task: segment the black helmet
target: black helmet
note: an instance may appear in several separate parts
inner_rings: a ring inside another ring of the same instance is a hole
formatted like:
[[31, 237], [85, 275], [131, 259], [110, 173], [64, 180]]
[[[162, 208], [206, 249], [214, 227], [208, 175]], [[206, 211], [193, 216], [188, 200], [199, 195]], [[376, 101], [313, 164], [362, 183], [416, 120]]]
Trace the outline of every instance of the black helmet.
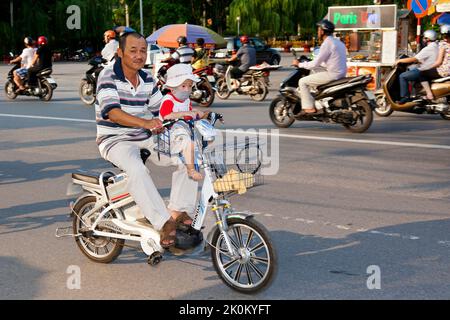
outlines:
[[33, 40], [31, 37], [25, 37], [24, 40], [24, 44], [30, 46], [32, 45], [34, 41]]
[[319, 21], [316, 25], [322, 29], [326, 34], [331, 34], [333, 33], [335, 29], [335, 25], [330, 21], [326, 19], [322, 19], [324, 20]]
[[204, 38], [197, 38], [196, 41], [197, 45], [201, 46], [204, 45], [205, 41]]
[[180, 36], [177, 38], [177, 42], [182, 45], [186, 45], [187, 43], [187, 38], [184, 36]]

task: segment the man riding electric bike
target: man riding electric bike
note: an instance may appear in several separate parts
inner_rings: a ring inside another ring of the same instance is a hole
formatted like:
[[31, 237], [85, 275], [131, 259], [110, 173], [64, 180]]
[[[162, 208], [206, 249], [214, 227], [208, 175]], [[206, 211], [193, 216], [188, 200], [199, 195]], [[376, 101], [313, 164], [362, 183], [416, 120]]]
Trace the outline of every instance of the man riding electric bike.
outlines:
[[339, 40], [332, 36], [335, 29], [335, 25], [331, 21], [324, 19], [317, 23], [318, 29], [318, 38], [324, 42], [321, 44], [319, 55], [312, 61], [300, 63], [296, 58], [292, 64], [304, 69], [312, 70], [325, 64], [326, 72], [318, 72], [302, 78], [299, 81], [299, 88], [301, 97], [302, 113], [307, 114], [322, 114], [323, 112], [322, 107], [318, 103], [316, 107], [315, 101], [310, 91], [311, 87], [317, 87], [339, 79], [344, 78], [347, 72], [347, 57], [345, 45]]

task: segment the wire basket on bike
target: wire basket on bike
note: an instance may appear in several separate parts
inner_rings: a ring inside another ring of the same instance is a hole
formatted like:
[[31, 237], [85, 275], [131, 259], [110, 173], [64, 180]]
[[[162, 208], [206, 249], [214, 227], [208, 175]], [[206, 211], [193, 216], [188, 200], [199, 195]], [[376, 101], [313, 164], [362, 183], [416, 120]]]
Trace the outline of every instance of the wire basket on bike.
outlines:
[[262, 154], [258, 140], [248, 140], [242, 144], [226, 144], [216, 147], [203, 155], [205, 156], [213, 174], [215, 192], [228, 195], [233, 194], [243, 194], [250, 188], [265, 183], [261, 174]]
[[154, 150], [158, 153], [158, 157], [161, 154], [168, 155], [166, 156], [171, 156], [170, 139], [170, 132], [171, 131], [167, 130], [162, 133], [155, 136], [154, 137], [156, 145], [155, 144]]

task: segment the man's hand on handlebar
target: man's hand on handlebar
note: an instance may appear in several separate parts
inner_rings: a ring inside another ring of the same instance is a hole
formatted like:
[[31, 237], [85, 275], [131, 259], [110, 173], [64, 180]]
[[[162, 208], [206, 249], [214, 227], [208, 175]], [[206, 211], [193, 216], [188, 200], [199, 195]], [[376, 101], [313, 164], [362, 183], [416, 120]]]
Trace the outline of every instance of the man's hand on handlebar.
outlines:
[[146, 120], [145, 123], [144, 128], [151, 131], [153, 135], [154, 134], [159, 134], [163, 132], [164, 132], [165, 128], [164, 128], [162, 123], [160, 119], [153, 119], [149, 120]]
[[292, 66], [298, 66], [300, 63], [298, 59], [294, 59], [292, 63]]

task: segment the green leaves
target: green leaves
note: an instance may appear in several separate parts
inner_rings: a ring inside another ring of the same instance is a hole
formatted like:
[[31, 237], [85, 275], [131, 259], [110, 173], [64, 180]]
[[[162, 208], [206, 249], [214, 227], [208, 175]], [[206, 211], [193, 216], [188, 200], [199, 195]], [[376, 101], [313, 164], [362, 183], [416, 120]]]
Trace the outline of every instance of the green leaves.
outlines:
[[[325, 17], [329, 6], [335, 6], [366, 5], [373, 1], [367, 0], [233, 0], [230, 6], [230, 15], [228, 21], [228, 30], [235, 34], [237, 33], [237, 22], [236, 18], [240, 16], [240, 33], [252, 35], [258, 34], [266, 36], [278, 36], [286, 34], [291, 35], [296, 35], [299, 27], [302, 36], [314, 34], [316, 30], [315, 23]], [[402, 4], [402, 0], [397, 1], [384, 1], [383, 3], [393, 2]]]

